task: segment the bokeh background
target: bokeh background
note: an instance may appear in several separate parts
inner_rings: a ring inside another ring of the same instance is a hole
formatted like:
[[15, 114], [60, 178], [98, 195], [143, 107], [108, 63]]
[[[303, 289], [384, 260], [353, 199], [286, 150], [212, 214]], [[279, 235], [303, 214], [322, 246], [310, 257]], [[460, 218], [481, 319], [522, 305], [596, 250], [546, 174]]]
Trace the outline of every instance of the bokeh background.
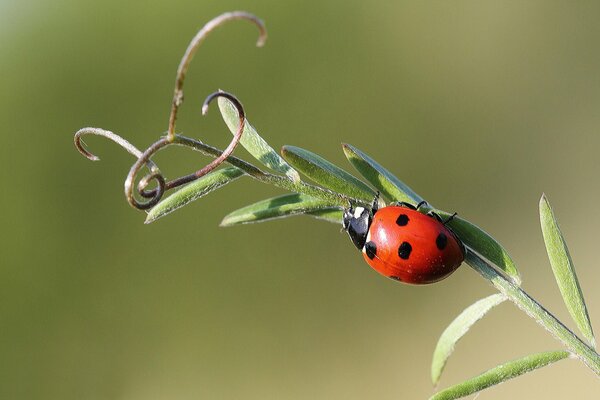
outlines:
[[[537, 205], [542, 191], [548, 194], [571, 250], [593, 321], [600, 330], [600, 275], [598, 256], [600, 137], [600, 3], [589, 2], [504, 1], [500, 2], [272, 1], [0, 1], [0, 119], [3, 130], [1, 153], [0, 332], [0, 399], [423, 399], [434, 393], [428, 377], [431, 355], [439, 334], [463, 308], [494, 290], [466, 265], [445, 281], [428, 287], [408, 287], [380, 277], [368, 267], [338, 226], [304, 217], [226, 229], [217, 224], [230, 210], [283, 192], [244, 178], [156, 223], [144, 226], [144, 215], [126, 205], [121, 186], [133, 159], [114, 144], [95, 138], [86, 139], [91, 150], [103, 158], [98, 164], [87, 161], [73, 149], [72, 134], [84, 125], [117, 131], [142, 149], [166, 130], [176, 66], [189, 40], [206, 21], [226, 10], [245, 9], [265, 19], [270, 36], [265, 48], [255, 49], [256, 28], [244, 22], [232, 23], [214, 33], [196, 55], [186, 83], [186, 101], [180, 113], [178, 131], [222, 147], [230, 137], [214, 107], [207, 117], [200, 116], [200, 101], [218, 87], [235, 93], [243, 102], [252, 123], [274, 147], [292, 144], [310, 149], [349, 169], [339, 144], [346, 141], [366, 151], [438, 207], [456, 211], [493, 234], [508, 249], [520, 267], [526, 289], [572, 327], [548, 264], [539, 227]], [[509, 304], [503, 304], [477, 325], [458, 345], [440, 384], [446, 387], [506, 360], [560, 346], [544, 330]], [[599, 398], [600, 381], [579, 362], [567, 360], [482, 393], [480, 399], [531, 398]], [[169, 149], [156, 158], [168, 176], [191, 171], [209, 160], [184, 149]]]

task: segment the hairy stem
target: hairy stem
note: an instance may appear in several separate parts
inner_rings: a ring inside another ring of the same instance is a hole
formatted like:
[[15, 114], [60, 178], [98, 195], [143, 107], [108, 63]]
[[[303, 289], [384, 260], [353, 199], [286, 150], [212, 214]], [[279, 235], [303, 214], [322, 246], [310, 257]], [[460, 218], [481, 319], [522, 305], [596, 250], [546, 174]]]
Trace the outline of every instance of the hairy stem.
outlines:
[[[238, 158], [230, 155], [226, 160], [226, 162], [240, 169], [253, 178], [263, 183], [270, 184], [289, 191], [304, 194], [331, 202], [331, 206], [338, 206], [343, 209], [348, 206], [350, 199], [355, 203], [361, 203], [359, 200], [351, 199], [346, 196], [318, 186], [312, 185], [302, 181], [296, 182], [286, 176], [276, 175], [265, 172], [251, 164]], [[206, 155], [215, 157], [221, 155], [222, 151], [216, 148], [194, 139], [193, 139], [176, 134], [172, 143], [192, 148]]]
[[465, 261], [485, 278], [497, 289], [504, 294], [518, 307], [554, 336], [569, 350], [597, 375], [600, 376], [600, 355], [584, 342], [553, 315], [529, 295], [521, 288], [509, 280], [495, 269], [485, 260], [475, 253], [469, 250], [466, 256]]

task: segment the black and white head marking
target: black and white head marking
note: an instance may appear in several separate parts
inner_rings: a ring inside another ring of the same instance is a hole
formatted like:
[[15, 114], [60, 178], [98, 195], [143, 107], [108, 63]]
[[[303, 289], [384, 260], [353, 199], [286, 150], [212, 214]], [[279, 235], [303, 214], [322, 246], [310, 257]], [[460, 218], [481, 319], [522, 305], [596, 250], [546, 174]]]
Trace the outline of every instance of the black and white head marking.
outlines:
[[344, 211], [343, 222], [343, 227], [350, 237], [355, 246], [359, 249], [362, 250], [367, 240], [368, 231], [372, 221], [373, 214], [372, 210], [362, 207], [353, 208], [352, 206]]

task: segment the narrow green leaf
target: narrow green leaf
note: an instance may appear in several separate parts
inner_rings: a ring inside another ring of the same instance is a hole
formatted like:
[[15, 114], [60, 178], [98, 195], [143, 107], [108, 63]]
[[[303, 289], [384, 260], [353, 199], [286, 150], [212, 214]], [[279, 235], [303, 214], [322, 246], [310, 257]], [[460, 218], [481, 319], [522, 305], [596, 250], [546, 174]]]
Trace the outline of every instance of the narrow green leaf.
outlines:
[[[296, 183], [300, 180], [299, 174], [259, 135], [254, 127], [246, 119], [244, 130], [240, 142], [247, 151], [264, 165], [276, 172], [284, 173]], [[221, 114], [225, 122], [232, 134], [236, 134], [239, 124], [239, 119], [237, 110], [231, 101], [223, 97], [218, 97], [218, 103]]]
[[318, 184], [339, 193], [345, 194], [353, 198], [359, 199], [370, 202], [374, 199], [375, 193], [369, 186], [347, 172], [321, 157], [307, 150], [293, 146], [284, 146], [281, 150], [282, 156], [296, 169]]
[[572, 260], [565, 241], [551, 207], [545, 195], [542, 195], [539, 205], [541, 225], [544, 239], [551, 266], [563, 298], [568, 310], [578, 327], [585, 337], [595, 349], [595, 339], [582, 291], [577, 278]]
[[146, 224], [153, 222], [160, 218], [221, 187], [243, 175], [243, 171], [235, 167], [224, 167], [208, 174], [186, 185], [161, 201], [150, 210], [145, 221]]
[[461, 398], [477, 392], [542, 367], [561, 360], [568, 357], [570, 353], [566, 351], [551, 351], [530, 355], [520, 359], [511, 361], [493, 368], [473, 378], [439, 392], [430, 398], [430, 400], [449, 400]]
[[413, 204], [417, 204], [424, 200], [409, 187], [366, 154], [349, 144], [342, 144], [344, 152], [349, 161], [362, 176], [382, 193], [388, 200], [400, 202], [407, 202]]
[[[521, 278], [514, 262], [508, 253], [494, 238], [477, 226], [468, 221], [456, 215], [448, 224], [466, 246], [470, 248], [493, 263], [518, 285], [521, 285]], [[435, 211], [444, 219], [450, 218], [452, 214], [439, 210]]]
[[305, 214], [318, 219], [337, 224], [341, 224], [343, 217], [343, 210], [337, 209], [324, 209], [313, 211], [308, 212]]
[[441, 376], [443, 370], [448, 359], [454, 350], [455, 345], [469, 330], [473, 325], [487, 314], [491, 309], [507, 299], [503, 294], [498, 293], [481, 299], [468, 307], [451, 322], [441, 335], [434, 351], [431, 369], [432, 384], [437, 385]]
[[[295, 193], [267, 199], [266, 199], [237, 210], [225, 216], [220, 225], [223, 226], [230, 226], [249, 223], [259, 222], [301, 214], [310, 213], [316, 213], [316, 217], [322, 217], [326, 219], [333, 217], [328, 213], [322, 214], [322, 212], [339, 211], [339, 207], [332, 206], [329, 202], [300, 194]], [[337, 222], [341, 224], [341, 217]]]

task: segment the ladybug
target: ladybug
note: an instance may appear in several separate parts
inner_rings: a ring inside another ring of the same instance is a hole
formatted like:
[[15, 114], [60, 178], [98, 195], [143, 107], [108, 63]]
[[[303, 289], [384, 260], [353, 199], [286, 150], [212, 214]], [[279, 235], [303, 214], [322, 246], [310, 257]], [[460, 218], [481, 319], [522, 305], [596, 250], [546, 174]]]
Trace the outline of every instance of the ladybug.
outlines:
[[459, 267], [465, 256], [465, 247], [451, 229], [445, 225], [454, 217], [454, 215], [444, 222], [434, 211], [425, 214], [417, 210], [427, 202], [421, 202], [416, 206], [403, 202], [378, 209], [378, 195], [376, 197], [371, 208], [349, 206], [344, 212], [343, 227], [356, 247], [362, 251], [365, 261], [375, 270], [386, 277], [409, 284], [427, 284], [439, 281], [447, 277]]

